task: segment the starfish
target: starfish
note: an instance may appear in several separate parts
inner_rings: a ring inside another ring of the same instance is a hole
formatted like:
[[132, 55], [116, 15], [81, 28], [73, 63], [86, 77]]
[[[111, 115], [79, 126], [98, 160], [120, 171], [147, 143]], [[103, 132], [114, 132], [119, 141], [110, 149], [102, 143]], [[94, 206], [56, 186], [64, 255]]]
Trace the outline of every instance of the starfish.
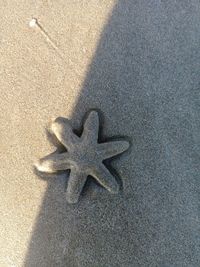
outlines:
[[119, 189], [119, 186], [117, 182], [103, 163], [104, 160], [120, 154], [129, 148], [129, 142], [124, 140], [118, 141], [113, 141], [102, 143], [98, 143], [99, 123], [99, 117], [97, 111], [92, 110], [89, 114], [84, 124], [84, 128], [81, 137], [78, 136], [74, 133], [69, 121], [65, 118], [59, 117], [53, 122], [51, 128], [58, 140], [63, 144], [67, 151], [60, 153], [55, 152], [49, 155], [40, 160], [36, 165], [37, 169], [42, 172], [53, 173], [58, 171], [71, 169], [67, 187], [66, 198], [69, 203], [74, 203], [78, 202], [79, 197], [86, 181], [88, 176], [89, 175], [96, 179], [102, 186], [112, 193], [118, 193]]

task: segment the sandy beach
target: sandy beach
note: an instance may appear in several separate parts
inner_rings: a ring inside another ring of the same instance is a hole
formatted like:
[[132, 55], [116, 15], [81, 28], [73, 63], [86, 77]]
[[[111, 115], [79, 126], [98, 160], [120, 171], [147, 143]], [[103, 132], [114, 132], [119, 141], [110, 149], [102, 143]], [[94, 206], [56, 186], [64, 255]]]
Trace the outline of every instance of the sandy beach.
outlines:
[[[199, 97], [200, 71], [200, 4], [196, 1], [121, 1], [102, 0], [78, 1], [20, 1], [1, 1], [0, 48], [0, 111], [0, 215], [0, 267], [34, 266], [103, 267], [144, 267], [148, 266], [169, 267], [195, 267], [200, 265], [199, 211], [200, 175], [199, 165], [200, 123], [200, 101]], [[68, 178], [68, 173], [38, 176], [33, 167], [36, 160], [54, 151], [55, 147], [48, 135], [47, 130], [52, 119], [60, 116], [69, 118], [74, 129], [81, 130], [84, 116], [91, 109], [99, 110], [101, 118], [101, 128], [100, 141], [123, 136], [131, 139], [131, 150], [110, 162], [123, 184], [120, 194], [112, 195], [91, 179], [89, 179], [78, 203], [72, 206], [66, 202], [65, 194]]]

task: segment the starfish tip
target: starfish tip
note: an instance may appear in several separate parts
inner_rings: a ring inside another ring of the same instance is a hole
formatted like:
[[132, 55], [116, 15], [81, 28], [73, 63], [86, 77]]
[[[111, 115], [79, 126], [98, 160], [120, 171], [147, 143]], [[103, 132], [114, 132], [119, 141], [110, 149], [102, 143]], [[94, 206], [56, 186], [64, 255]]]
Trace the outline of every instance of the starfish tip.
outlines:
[[99, 113], [95, 110], [91, 110], [88, 115], [88, 116], [91, 120], [93, 117], [93, 119], [98, 121], [99, 119]]
[[52, 172], [51, 164], [47, 161], [46, 161], [41, 160], [37, 161], [34, 165], [37, 170], [41, 172]]
[[110, 193], [114, 194], [118, 194], [119, 192], [119, 187], [118, 183], [113, 183], [111, 188], [110, 186], [110, 189], [107, 189], [111, 192]]
[[56, 119], [54, 119], [51, 124], [51, 130], [53, 131], [57, 130], [60, 124], [58, 118]]
[[71, 197], [67, 196], [66, 195], [66, 199], [68, 203], [72, 204], [76, 204], [78, 202], [78, 198], [76, 197], [69, 196]]
[[97, 115], [98, 117], [98, 111], [93, 109], [93, 110], [90, 111], [89, 114], [92, 114], [96, 116]]
[[45, 172], [45, 168], [43, 168], [43, 167], [40, 163], [40, 161], [37, 161], [34, 165], [34, 166], [37, 170], [41, 172]]
[[130, 142], [126, 141], [123, 141], [122, 148], [123, 146], [124, 151], [128, 150], [130, 146]]

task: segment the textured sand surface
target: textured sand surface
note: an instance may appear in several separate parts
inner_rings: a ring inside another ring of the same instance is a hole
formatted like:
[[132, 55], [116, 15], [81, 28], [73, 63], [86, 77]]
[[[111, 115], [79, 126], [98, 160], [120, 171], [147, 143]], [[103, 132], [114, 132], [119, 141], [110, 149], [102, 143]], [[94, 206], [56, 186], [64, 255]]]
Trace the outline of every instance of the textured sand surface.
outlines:
[[[0, 88], [1, 92], [0, 135], [0, 215], [0, 266], [46, 266], [89, 267], [144, 267], [148, 266], [169, 267], [200, 267], [200, 197], [200, 172], [199, 168], [200, 136], [200, 1], [123, 1], [63, 1], [48, 1], [1, 1], [0, 18]], [[101, 140], [111, 136], [129, 136], [132, 140], [132, 149], [111, 164], [117, 171], [123, 182], [123, 191], [114, 196], [110, 194], [93, 181], [89, 181], [78, 204], [70, 205], [65, 201], [66, 174], [39, 178], [34, 172], [33, 165], [35, 160], [54, 150], [53, 144], [49, 143], [45, 130], [51, 119], [60, 116], [70, 118], [74, 128], [80, 129], [83, 116], [91, 107], [101, 110], [103, 126]], [[32, 18], [37, 18], [39, 25], [31, 28], [29, 24]]]
[[[25, 258], [37, 218], [38, 213], [42, 205], [44, 195], [48, 187], [47, 182], [39, 179], [33, 172], [33, 164], [36, 160], [54, 149], [47, 139], [45, 129], [53, 117], [64, 116], [70, 118], [75, 106], [88, 66], [91, 61], [103, 27], [107, 20], [108, 14], [112, 6], [112, 1], [102, 1], [98, 4], [94, 1], [0, 1], [0, 14], [1, 18], [0, 31], [0, 105], [1, 109], [0, 118], [0, 159], [1, 163], [0, 172], [0, 193], [1, 197], [0, 208], [1, 219], [0, 228], [0, 266], [21, 266]], [[48, 247], [55, 251], [52, 259], [44, 260], [46, 256], [41, 253], [27, 265], [32, 266], [55, 266], [54, 262], [58, 261], [58, 255], [54, 244], [48, 241], [46, 245], [41, 244], [40, 250]], [[53, 42], [54, 46], [38, 27], [30, 28], [29, 22], [36, 17]], [[55, 185], [55, 191], [62, 195], [55, 202], [62, 200], [65, 186], [58, 180]], [[56, 232], [50, 229], [54, 225], [47, 227], [50, 235]], [[49, 241], [49, 236], [45, 234], [45, 238]], [[78, 115], [81, 120], [82, 112]], [[79, 121], [74, 121], [78, 126]]]

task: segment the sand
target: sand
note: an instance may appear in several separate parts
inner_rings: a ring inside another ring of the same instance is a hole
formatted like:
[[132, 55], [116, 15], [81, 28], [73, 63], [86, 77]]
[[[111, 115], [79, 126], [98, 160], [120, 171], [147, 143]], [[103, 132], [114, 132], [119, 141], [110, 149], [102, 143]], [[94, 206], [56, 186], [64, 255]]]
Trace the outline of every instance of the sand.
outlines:
[[[200, 178], [199, 162], [200, 124], [199, 94], [200, 74], [200, 4], [196, 1], [118, 1], [52, 1], [1, 1], [0, 50], [0, 88], [1, 92], [0, 105], [1, 109], [0, 140], [0, 193], [1, 197], [0, 208], [1, 219], [0, 228], [0, 266], [13, 266], [122, 267], [152, 266], [167, 267], [200, 266], [199, 208]], [[78, 203], [73, 205], [67, 203], [65, 197], [66, 184], [68, 179], [65, 173], [48, 177], [38, 176], [33, 167], [35, 161], [56, 149], [47, 136], [47, 129], [52, 119], [61, 116], [70, 119], [74, 128], [80, 131], [83, 117], [89, 109], [98, 109], [101, 114], [101, 141], [113, 136], [125, 136], [130, 138], [132, 145], [130, 151], [115, 159], [111, 163], [121, 179], [123, 188], [118, 195], [110, 194], [91, 179], [89, 180]]]

